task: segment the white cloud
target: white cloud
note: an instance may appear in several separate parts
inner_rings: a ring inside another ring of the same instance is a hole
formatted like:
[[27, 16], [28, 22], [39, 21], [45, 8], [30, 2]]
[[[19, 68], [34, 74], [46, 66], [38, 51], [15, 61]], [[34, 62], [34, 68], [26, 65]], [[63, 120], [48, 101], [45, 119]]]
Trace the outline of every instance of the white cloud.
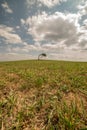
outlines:
[[26, 2], [29, 7], [33, 5], [33, 3], [34, 5], [37, 0], [26, 0]]
[[43, 49], [50, 52], [54, 52], [58, 51], [58, 52], [63, 50], [67, 48], [65, 44], [63, 43], [66, 41], [62, 41], [59, 45], [59, 43], [54, 44], [52, 43], [43, 44], [42, 47]]
[[16, 26], [16, 29], [20, 29], [20, 26]]
[[50, 8], [56, 5], [61, 3], [62, 2], [66, 2], [68, 0], [37, 0], [39, 1], [44, 5]]
[[79, 46], [81, 50], [85, 50], [87, 47], [87, 28], [86, 30], [87, 26], [84, 27], [81, 27], [81, 29], [79, 33], [80, 37], [79, 35], [78, 47]]
[[25, 20], [23, 19], [20, 20], [20, 21], [23, 26], [25, 24]]
[[[19, 44], [16, 46], [12, 46], [12, 43], [11, 45], [9, 44], [7, 49], [6, 47], [6, 51], [10, 53], [19, 53], [23, 54], [23, 53], [27, 54], [31, 51], [38, 51], [42, 50], [42, 48], [40, 44], [38, 43], [33, 44], [32, 46], [32, 44], [28, 44], [25, 42], [24, 41], [21, 47]], [[5, 46], [4, 49], [5, 51]]]
[[35, 57], [33, 56], [32, 58], [32, 55], [27, 54], [13, 53], [3, 53], [5, 54], [1, 53], [0, 54], [0, 61], [9, 61], [22, 60], [33, 59]]
[[51, 8], [56, 5], [61, 4], [61, 2], [66, 2], [68, 0], [26, 0], [27, 6], [29, 8], [33, 6], [35, 4], [37, 4], [37, 6], [42, 6], [43, 5], [49, 8]]
[[35, 41], [46, 41], [55, 43], [59, 43], [59, 44], [63, 41], [65, 41], [66, 46], [67, 45], [76, 44], [76, 43], [78, 39], [78, 31], [80, 24], [79, 26], [78, 20], [80, 17], [79, 15], [75, 14], [65, 14], [58, 12], [54, 13], [56, 14], [50, 15], [49, 15], [44, 12], [41, 15], [29, 17], [26, 21], [26, 24], [29, 25], [28, 33], [32, 35]]
[[[35, 52], [45, 52], [49, 54], [48, 58], [55, 59], [60, 59], [66, 60], [64, 59], [71, 60], [76, 60], [83, 61], [87, 61], [87, 24], [87, 20], [85, 19], [82, 26], [80, 25], [79, 20], [80, 20], [82, 15], [78, 12], [77, 13], [77, 14], [66, 13], [56, 12], [55, 13], [50, 15], [45, 12], [42, 12], [42, 14], [40, 14], [30, 17], [25, 20], [23, 20], [22, 24], [24, 24], [27, 28], [27, 33], [32, 36], [35, 42], [35, 44], [33, 45], [25, 45], [24, 49], [29, 51], [31, 50]], [[53, 53], [53, 54], [55, 53], [54, 57], [49, 55]]]
[[1, 4], [3, 8], [4, 8], [6, 12], [12, 14], [13, 12], [13, 11], [9, 6], [7, 2], [5, 2]]
[[49, 59], [53, 59], [56, 60], [54, 59], [58, 60], [62, 60], [73, 61], [87, 61], [87, 55], [86, 51], [84, 52], [75, 51], [71, 50], [64, 50], [66, 51], [62, 51], [62, 53], [56, 53], [58, 52], [54, 53], [50, 53], [49, 55]]
[[[81, 17], [81, 16], [79, 13], [75, 14], [69, 14], [71, 13], [66, 14], [58, 12], [52, 15], [48, 15], [47, 13], [43, 12], [43, 13], [36, 16], [29, 17], [24, 23], [29, 26], [26, 27], [30, 27], [28, 29], [28, 33], [32, 35], [35, 41], [36, 42], [38, 43], [39, 42], [38, 46], [34, 45], [28, 46], [34, 51], [41, 51], [48, 52], [49, 54], [53, 52], [53, 53], [55, 52], [57, 54], [61, 52], [62, 52], [61, 56], [56, 58], [59, 59], [64, 59], [71, 60], [69, 59], [76, 60], [87, 60], [86, 55], [87, 57], [86, 51], [85, 51], [87, 47], [87, 20], [84, 21], [84, 26], [80, 26], [79, 21]], [[43, 40], [45, 44], [40, 44]], [[84, 54], [82, 54], [83, 52], [81, 52], [82, 50], [84, 51]]]
[[87, 1], [83, 2], [81, 3], [83, 4], [78, 5], [77, 8], [79, 9], [79, 13], [83, 16], [83, 15], [87, 15]]
[[[86, 50], [80, 51], [77, 49], [77, 52], [76, 50], [68, 49], [66, 47], [66, 49], [60, 46], [60, 49], [59, 47], [56, 49], [57, 46], [55, 44], [54, 47], [51, 43], [49, 46], [49, 44], [47, 45], [46, 43], [46, 47], [44, 44], [43, 46], [39, 43], [35, 43], [35, 45], [24, 45], [26, 46], [19, 48], [21, 47], [14, 47], [9, 49], [8, 47], [9, 51], [6, 53], [0, 53], [0, 61], [7, 60], [20, 60], [25, 59], [23, 60], [30, 59], [37, 59], [38, 55], [39, 54], [43, 52], [45, 52], [47, 55], [47, 59], [61, 60], [65, 60], [78, 61], [87, 61], [87, 54]], [[30, 55], [30, 50], [32, 53], [32, 55]], [[48, 45], [48, 49], [47, 47]]]
[[80, 48], [85, 50], [87, 47], [87, 20], [84, 20], [83, 22], [83, 26], [80, 27], [79, 32], [79, 42], [78, 40]]
[[4, 38], [6, 43], [8, 44], [9, 43], [13, 44], [18, 43], [22, 43], [22, 41], [19, 35], [15, 33], [14, 29], [11, 27], [9, 27], [5, 25], [0, 25], [0, 37]]

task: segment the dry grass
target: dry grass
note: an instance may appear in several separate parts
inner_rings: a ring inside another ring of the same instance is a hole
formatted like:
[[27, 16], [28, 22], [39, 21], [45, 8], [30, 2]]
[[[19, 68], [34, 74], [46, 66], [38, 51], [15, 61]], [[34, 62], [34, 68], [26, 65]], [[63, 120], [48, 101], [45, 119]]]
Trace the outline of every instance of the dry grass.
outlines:
[[62, 62], [56, 61], [21, 61], [19, 62], [8, 62], [0, 63], [0, 117], [0, 129], [3, 130], [87, 130], [87, 75], [87, 63]]

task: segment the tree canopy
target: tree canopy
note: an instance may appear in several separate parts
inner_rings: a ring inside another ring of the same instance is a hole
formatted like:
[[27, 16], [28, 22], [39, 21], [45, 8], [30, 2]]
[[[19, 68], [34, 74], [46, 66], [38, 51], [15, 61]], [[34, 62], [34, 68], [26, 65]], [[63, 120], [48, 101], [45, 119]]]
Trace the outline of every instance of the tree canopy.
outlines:
[[42, 53], [38, 55], [38, 59], [39, 61], [41, 57], [46, 57], [47, 56], [46, 53]]

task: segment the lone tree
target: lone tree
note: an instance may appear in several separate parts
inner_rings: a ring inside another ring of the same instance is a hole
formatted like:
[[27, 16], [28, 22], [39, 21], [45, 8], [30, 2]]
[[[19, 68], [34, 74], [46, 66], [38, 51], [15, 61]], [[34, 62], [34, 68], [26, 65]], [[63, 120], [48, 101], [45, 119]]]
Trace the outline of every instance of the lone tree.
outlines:
[[41, 57], [46, 57], [47, 56], [46, 53], [42, 53], [38, 55], [38, 59], [39, 61]]

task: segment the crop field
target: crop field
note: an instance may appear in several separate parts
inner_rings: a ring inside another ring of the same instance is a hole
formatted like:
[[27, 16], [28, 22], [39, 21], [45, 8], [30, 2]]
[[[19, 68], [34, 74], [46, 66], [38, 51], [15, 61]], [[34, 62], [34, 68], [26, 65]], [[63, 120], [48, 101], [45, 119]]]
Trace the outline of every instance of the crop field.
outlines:
[[0, 62], [0, 130], [87, 130], [87, 62], [74, 62], [56, 61], [34, 60], [30, 60], [28, 61], [24, 61], [4, 62]]

